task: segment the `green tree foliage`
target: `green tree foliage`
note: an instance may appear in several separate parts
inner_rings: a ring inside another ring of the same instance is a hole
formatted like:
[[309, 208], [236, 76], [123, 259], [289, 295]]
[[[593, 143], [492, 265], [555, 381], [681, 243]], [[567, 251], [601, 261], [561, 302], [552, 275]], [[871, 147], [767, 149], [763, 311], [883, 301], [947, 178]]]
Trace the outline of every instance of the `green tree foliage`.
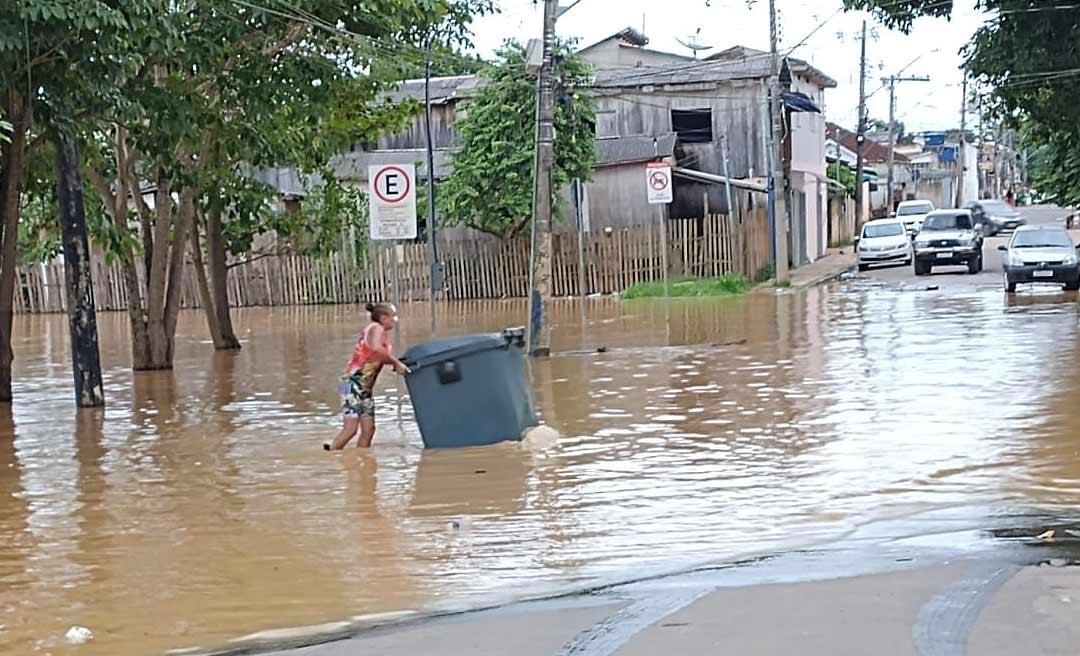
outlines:
[[[907, 132], [905, 124], [901, 121], [895, 121], [895, 138], [897, 144], [913, 143], [914, 135]], [[889, 124], [887, 120], [877, 119], [869, 119], [868, 126], [872, 131], [885, 132], [889, 131]]]
[[[378, 100], [423, 55], [420, 46], [428, 37], [447, 48], [464, 44], [467, 20], [491, 7], [489, 0], [381, 0], [363, 3], [342, 3], [337, 0], [298, 0], [270, 5], [222, 0], [193, 0], [183, 5], [168, 2], [161, 12], [166, 40], [149, 36], [138, 44], [146, 59], [124, 87], [124, 103], [115, 104], [86, 135], [90, 143], [88, 173], [116, 230], [139, 238], [115, 240], [126, 274], [137, 369], [171, 367], [172, 343], [187, 248], [191, 253], [215, 346], [230, 349], [238, 345], [228, 320], [226, 256], [245, 254], [259, 234], [274, 231], [278, 245], [322, 254], [361, 221], [333, 170], [332, 157], [350, 144], [373, 141], [381, 132], [402, 128], [414, 110]], [[275, 212], [276, 190], [252, 180], [256, 171], [274, 167], [294, 167], [305, 182], [303, 211]], [[135, 191], [148, 181], [156, 190], [152, 208]], [[137, 216], [129, 218], [128, 195], [136, 201]], [[204, 269], [204, 239], [209, 273]]]
[[[1080, 163], [1080, 105], [1075, 101], [1080, 95], [1080, 76], [1075, 68], [1080, 56], [1080, 45], [1076, 37], [1076, 26], [1080, 24], [1080, 6], [1073, 3], [1032, 2], [1028, 0], [979, 0], [977, 5], [987, 13], [987, 19], [963, 50], [966, 70], [975, 78], [974, 88], [989, 88], [991, 93], [978, 95], [975, 100], [985, 114], [1021, 128], [1027, 144], [1038, 147], [1036, 157], [1030, 168], [1030, 175], [1037, 189], [1059, 203], [1072, 204], [1080, 202], [1075, 190], [1080, 179], [1073, 174]], [[889, 0], [844, 0], [848, 8], [872, 10], [888, 26], [909, 31], [915, 18], [922, 16], [950, 16], [955, 3], [932, 0], [911, 0], [904, 2]]]
[[42, 258], [55, 249], [48, 226], [54, 201], [48, 196], [29, 200], [25, 226], [21, 223], [23, 201], [41, 186], [30, 171], [42, 148], [61, 133], [73, 135], [82, 119], [120, 102], [123, 83], [142, 59], [132, 48], [135, 36], [145, 31], [148, 24], [157, 23], [160, 6], [167, 0], [22, 0], [0, 3], [0, 111], [6, 123], [3, 138], [9, 142], [0, 149], [0, 401], [11, 401], [11, 340], [13, 299], [20, 254]]
[[[855, 172], [848, 165], [841, 163], [839, 170], [840, 175], [839, 182], [845, 186], [847, 195], [854, 197], [856, 188], [855, 180], [856, 180]], [[837, 163], [827, 164], [827, 177], [831, 180], [837, 180]]]
[[1063, 206], [1080, 206], [1080, 141], [1076, 134], [1068, 132], [1050, 133], [1029, 121], [1024, 124], [1022, 133], [1026, 142], [1041, 144], [1035, 148], [1029, 161], [1029, 176], [1035, 189], [1047, 200]]
[[[532, 208], [536, 83], [525, 71], [525, 48], [517, 42], [510, 42], [498, 53], [498, 62], [483, 69], [481, 75], [488, 81], [467, 105], [465, 117], [456, 124], [462, 150], [454, 157], [452, 174], [439, 187], [439, 207], [447, 223], [467, 226], [503, 238], [515, 237], [528, 223]], [[595, 117], [593, 100], [589, 95], [574, 88], [588, 83], [592, 71], [587, 63], [573, 55], [568, 44], [560, 44], [556, 56], [557, 77], [560, 81], [557, 97], [555, 159], [553, 186], [556, 191], [555, 203], [559, 201], [558, 191], [576, 178], [589, 180], [595, 156]]]

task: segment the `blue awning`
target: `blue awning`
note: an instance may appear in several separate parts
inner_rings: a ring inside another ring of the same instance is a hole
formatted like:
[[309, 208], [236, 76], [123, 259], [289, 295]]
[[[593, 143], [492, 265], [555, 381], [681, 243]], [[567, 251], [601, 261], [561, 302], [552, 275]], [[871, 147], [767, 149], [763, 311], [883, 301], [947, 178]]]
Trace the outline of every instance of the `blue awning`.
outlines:
[[782, 97], [785, 107], [795, 112], [799, 112], [822, 113], [815, 103], [805, 94], [798, 92], [783, 92]]

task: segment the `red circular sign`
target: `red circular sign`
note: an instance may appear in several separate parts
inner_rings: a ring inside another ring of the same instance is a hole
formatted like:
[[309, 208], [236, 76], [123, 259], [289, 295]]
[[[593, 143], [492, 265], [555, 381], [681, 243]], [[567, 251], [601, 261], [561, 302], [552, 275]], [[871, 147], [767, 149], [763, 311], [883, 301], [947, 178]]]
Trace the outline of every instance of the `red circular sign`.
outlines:
[[[387, 166], [379, 171], [376, 175], [374, 182], [374, 190], [377, 197], [384, 203], [392, 204], [400, 202], [408, 196], [411, 190], [411, 180], [404, 170], [396, 166]], [[382, 182], [389, 173], [395, 173], [401, 177], [404, 181], [403, 185], [400, 185], [400, 191], [397, 189], [384, 189]]]
[[667, 188], [669, 183], [668, 177], [665, 173], [657, 171], [650, 176], [650, 183], [653, 188], [658, 191], [661, 191]]

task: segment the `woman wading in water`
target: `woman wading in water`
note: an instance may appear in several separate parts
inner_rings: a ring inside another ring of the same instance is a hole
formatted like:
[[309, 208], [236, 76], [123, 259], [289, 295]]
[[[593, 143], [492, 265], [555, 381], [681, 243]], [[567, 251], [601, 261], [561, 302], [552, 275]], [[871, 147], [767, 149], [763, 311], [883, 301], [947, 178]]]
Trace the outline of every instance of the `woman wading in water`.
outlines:
[[370, 315], [370, 323], [361, 334], [339, 385], [342, 403], [343, 428], [333, 441], [324, 443], [325, 450], [341, 450], [360, 432], [359, 447], [370, 447], [375, 433], [375, 419], [374, 386], [384, 365], [391, 365], [399, 375], [408, 375], [411, 370], [393, 355], [389, 334], [397, 325], [397, 311], [392, 304], [368, 304], [366, 308]]

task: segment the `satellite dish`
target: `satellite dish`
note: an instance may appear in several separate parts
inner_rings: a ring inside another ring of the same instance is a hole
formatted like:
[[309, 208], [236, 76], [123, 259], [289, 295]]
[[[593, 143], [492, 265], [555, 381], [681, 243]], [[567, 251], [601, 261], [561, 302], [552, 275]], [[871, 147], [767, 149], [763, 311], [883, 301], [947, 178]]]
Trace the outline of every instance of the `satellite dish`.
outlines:
[[714, 46], [705, 44], [701, 36], [701, 28], [698, 28], [695, 34], [689, 36], [685, 41], [676, 37], [676, 41], [693, 52], [694, 59], [697, 59], [699, 52], [705, 51], [713, 49]]

